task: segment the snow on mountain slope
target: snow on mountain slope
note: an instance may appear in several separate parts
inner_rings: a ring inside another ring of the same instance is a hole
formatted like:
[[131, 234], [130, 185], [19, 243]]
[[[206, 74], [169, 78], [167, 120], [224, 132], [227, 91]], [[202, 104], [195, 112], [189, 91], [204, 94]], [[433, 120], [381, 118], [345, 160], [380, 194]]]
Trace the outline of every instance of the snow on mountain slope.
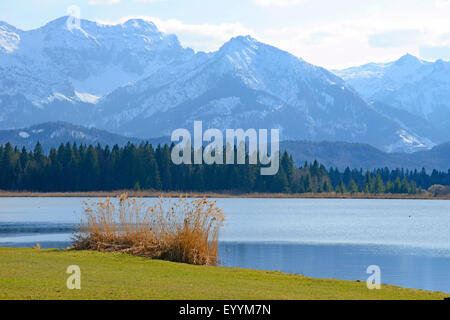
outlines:
[[16, 50], [20, 41], [20, 31], [8, 24], [0, 21], [0, 54], [1, 52], [5, 53], [9, 53], [12, 52]]
[[118, 87], [148, 76], [160, 68], [169, 64], [177, 64], [193, 56], [193, 51], [182, 47], [175, 36], [161, 34], [153, 23], [137, 20], [130, 20], [123, 24], [108, 26], [85, 20], [81, 20], [81, 27], [70, 30], [66, 26], [67, 17], [62, 17], [38, 29], [27, 31], [21, 31], [4, 24], [0, 25], [0, 45], [3, 49], [0, 61], [0, 67], [7, 69], [8, 73], [2, 73], [1, 79], [5, 84], [1, 90], [11, 95], [19, 93], [26, 97], [35, 104], [41, 106], [48, 102], [49, 98], [57, 94], [77, 100], [76, 92], [97, 96], [103, 96]]
[[[396, 108], [378, 101], [374, 101], [369, 103], [377, 112], [394, 121], [402, 128], [400, 131], [413, 132], [417, 136], [409, 139], [403, 139], [406, 135], [401, 134], [402, 139], [409, 144], [408, 148], [405, 144], [405, 151], [416, 151], [419, 149], [428, 149], [434, 146], [436, 141], [444, 141], [445, 132], [435, 127], [434, 124], [420, 116], [408, 112], [408, 111]], [[389, 146], [387, 150], [392, 149]], [[418, 141], [418, 143], [414, 143], [414, 141]]]
[[[170, 135], [171, 131], [177, 128], [185, 128], [192, 129], [193, 120], [203, 120], [204, 126], [222, 129], [231, 128], [280, 128], [282, 139], [295, 139], [361, 141], [369, 142], [379, 147], [394, 150], [402, 150], [402, 145], [416, 144], [423, 140], [412, 132], [402, 131], [399, 125], [375, 111], [360, 98], [358, 94], [341, 79], [323, 68], [316, 67], [286, 52], [259, 42], [249, 36], [245, 37], [241, 36], [230, 40], [217, 51], [208, 55], [199, 54], [182, 66], [173, 74], [165, 68], [134, 85], [120, 88], [103, 99], [97, 107], [102, 122], [100, 126], [131, 135], [142, 136]], [[415, 138], [408, 141], [404, 139], [405, 133]]]
[[178, 65], [191, 57], [194, 53], [191, 49], [184, 49], [179, 43], [176, 36], [162, 34], [153, 23], [140, 20], [131, 20], [119, 25], [103, 25], [85, 20], [81, 20], [81, 29], [69, 30], [66, 25], [67, 17], [62, 17], [38, 29], [27, 31], [19, 30], [5, 23], [0, 24], [0, 129], [9, 129], [27, 126], [41, 122], [61, 120], [83, 124], [92, 123], [94, 104], [107, 94], [121, 86], [135, 82], [150, 75], [161, 68], [170, 65]]
[[51, 148], [58, 148], [60, 144], [73, 143], [88, 145], [95, 145], [99, 144], [112, 146], [116, 144], [123, 146], [129, 142], [137, 144], [142, 141], [135, 138], [130, 138], [110, 133], [106, 131], [74, 125], [69, 123], [61, 122], [49, 122], [29, 127], [11, 130], [0, 130], [0, 146], [10, 142], [13, 146], [24, 147], [32, 151], [38, 141], [47, 152]]
[[338, 71], [334, 71], [351, 85], [368, 101], [376, 100], [419, 116], [430, 122], [444, 133], [443, 141], [450, 139], [450, 134], [448, 129], [450, 125], [450, 62], [439, 60], [435, 62], [424, 61], [410, 55], [406, 55], [394, 62], [382, 64], [374, 63]]
[[379, 91], [382, 90], [388, 90], [393, 91], [398, 90], [406, 84], [404, 83], [413, 83], [421, 80], [425, 75], [420, 69], [426, 70], [426, 67], [431, 63], [419, 59], [409, 54], [407, 54], [395, 62], [383, 63], [371, 63], [358, 67], [354, 67], [342, 70], [333, 71], [354, 87], [355, 89], [365, 97], [371, 97]]
[[[132, 20], [116, 25], [104, 25], [85, 20], [81, 20], [81, 28], [69, 30], [66, 25], [67, 17], [62, 17], [38, 29], [27, 31], [19, 30], [5, 23], [0, 23], [0, 129], [14, 129], [48, 121], [65, 121], [107, 129], [120, 134], [145, 138], [169, 135], [174, 128], [192, 128], [193, 120], [203, 120], [206, 127], [229, 128], [280, 128], [283, 139], [336, 140], [370, 143], [385, 150], [396, 151], [431, 147], [435, 141], [425, 134], [415, 132], [407, 125], [402, 125], [402, 119], [394, 119], [363, 100], [355, 90], [339, 77], [322, 68], [314, 66], [284, 51], [257, 41], [249, 36], [233, 38], [215, 52], [205, 53], [182, 47], [176, 36], [162, 34], [153, 23], [141, 20]], [[372, 66], [372, 73], [383, 74], [388, 67]], [[416, 63], [418, 69], [424, 63], [407, 57], [405, 64]], [[397, 70], [410, 70], [398, 64]], [[393, 88], [397, 88], [397, 80], [393, 78]]]

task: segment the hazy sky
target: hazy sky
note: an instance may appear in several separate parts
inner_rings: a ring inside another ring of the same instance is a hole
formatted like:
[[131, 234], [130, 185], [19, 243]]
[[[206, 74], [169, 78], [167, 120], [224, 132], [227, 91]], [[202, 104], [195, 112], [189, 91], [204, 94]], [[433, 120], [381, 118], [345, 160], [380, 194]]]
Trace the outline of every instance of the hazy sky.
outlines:
[[56, 18], [66, 15], [68, 7], [75, 5], [81, 9], [81, 18], [108, 23], [118, 23], [133, 17], [150, 19], [164, 32], [177, 34], [183, 45], [192, 47], [197, 50], [215, 50], [233, 36], [250, 34], [257, 39], [288, 51], [314, 64], [330, 68], [335, 68], [361, 64], [371, 61], [385, 61], [395, 59], [408, 52], [426, 59], [439, 59], [450, 60], [450, 0], [191, 0], [0, 0], [0, 19], [22, 29], [29, 29], [39, 27]]

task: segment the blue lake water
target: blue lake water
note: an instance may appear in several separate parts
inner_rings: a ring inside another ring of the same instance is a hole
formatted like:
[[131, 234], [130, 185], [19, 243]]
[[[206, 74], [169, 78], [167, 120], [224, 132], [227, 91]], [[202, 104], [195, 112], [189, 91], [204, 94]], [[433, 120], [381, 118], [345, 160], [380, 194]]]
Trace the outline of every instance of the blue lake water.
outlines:
[[[221, 234], [220, 253], [221, 265], [228, 266], [280, 271], [321, 278], [333, 278], [365, 281], [369, 275], [365, 273], [369, 265], [378, 265], [381, 269], [382, 283], [422, 289], [450, 292], [450, 201], [412, 200], [364, 200], [332, 199], [217, 199], [218, 205], [223, 208], [227, 218], [226, 224]], [[81, 204], [84, 198], [0, 198], [0, 246], [27, 247], [39, 243], [42, 248], [64, 248], [70, 245], [71, 234], [81, 217]]]

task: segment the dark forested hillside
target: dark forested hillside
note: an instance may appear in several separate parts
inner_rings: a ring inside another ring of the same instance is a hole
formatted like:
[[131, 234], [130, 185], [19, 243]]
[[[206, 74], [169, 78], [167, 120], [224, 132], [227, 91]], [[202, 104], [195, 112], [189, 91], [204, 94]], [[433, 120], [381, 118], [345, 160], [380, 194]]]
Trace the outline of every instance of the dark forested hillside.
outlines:
[[35, 145], [39, 142], [46, 153], [53, 147], [59, 146], [59, 144], [68, 142], [80, 144], [93, 145], [99, 144], [104, 145], [112, 145], [117, 144], [122, 146], [129, 142], [138, 143], [141, 141], [136, 138], [125, 137], [102, 130], [80, 126], [64, 122], [48, 122], [25, 128], [10, 130], [0, 130], [0, 144], [5, 144], [8, 142], [20, 148], [24, 146], [28, 149], [33, 149]]
[[316, 160], [328, 167], [337, 167], [343, 170], [347, 167], [356, 168], [361, 168], [370, 170], [387, 167], [391, 169], [401, 168], [410, 169], [417, 169], [426, 168], [429, 172], [435, 169], [445, 171], [450, 170], [450, 143], [446, 143], [436, 146], [430, 150], [426, 150], [413, 153], [386, 153], [367, 144], [323, 141], [324, 142], [298, 141], [285, 141], [281, 143], [281, 150], [287, 150], [292, 156], [298, 166], [305, 161], [312, 161]]
[[358, 169], [341, 171], [333, 168], [327, 169], [316, 161], [297, 168], [291, 156], [286, 151], [281, 155], [279, 173], [274, 176], [260, 176], [260, 165], [174, 165], [171, 160], [171, 147], [167, 145], [154, 147], [148, 143], [137, 145], [129, 143], [122, 147], [117, 145], [110, 147], [80, 145], [67, 143], [51, 149], [47, 155], [39, 143], [30, 151], [25, 148], [20, 149], [8, 143], [0, 148], [0, 189], [20, 191], [89, 191], [131, 189], [148, 189], [170, 191], [223, 191], [285, 193], [320, 193], [325, 192], [356, 193], [360, 192], [377, 194], [384, 193], [418, 193], [434, 184], [450, 185], [450, 170], [443, 172], [435, 170], [430, 174], [423, 170], [419, 171], [379, 169], [368, 172]]

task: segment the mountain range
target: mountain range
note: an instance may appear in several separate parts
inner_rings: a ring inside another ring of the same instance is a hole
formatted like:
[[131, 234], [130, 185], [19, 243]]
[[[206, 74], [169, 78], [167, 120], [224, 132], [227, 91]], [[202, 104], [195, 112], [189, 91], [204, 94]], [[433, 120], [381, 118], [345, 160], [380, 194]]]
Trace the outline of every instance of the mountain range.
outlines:
[[[124, 136], [146, 139], [170, 135], [173, 130], [179, 128], [192, 129], [194, 120], [202, 120], [205, 128], [280, 128], [281, 140], [342, 141], [354, 143], [366, 143], [388, 152], [412, 152], [429, 149], [450, 139], [444, 127], [450, 118], [441, 99], [446, 97], [445, 70], [440, 73], [439, 86], [429, 80], [432, 75], [417, 77], [417, 85], [434, 89], [429, 97], [435, 102], [426, 106], [410, 104], [405, 92], [401, 83], [411, 79], [410, 73], [405, 72], [415, 65], [413, 57], [402, 58], [404, 69], [385, 66], [375, 67], [369, 72], [363, 67], [332, 72], [313, 65], [287, 52], [260, 42], [249, 36], [241, 36], [231, 39], [215, 52], [198, 52], [182, 46], [175, 35], [167, 35], [159, 31], [153, 23], [136, 19], [115, 25], [106, 25], [86, 20], [81, 21], [80, 28], [68, 29], [66, 25], [67, 17], [63, 17], [34, 30], [24, 31], [0, 21], [0, 129], [17, 129], [47, 122], [62, 121], [105, 130]], [[393, 91], [398, 98], [388, 99], [381, 93]], [[390, 89], [390, 77], [396, 78], [396, 86]], [[430, 67], [436, 68], [444, 62], [437, 62]], [[378, 90], [369, 89], [376, 85]]]
[[[426, 133], [433, 141], [438, 141], [440, 135], [442, 140], [450, 140], [450, 62], [439, 60], [433, 62], [422, 60], [407, 53], [397, 61], [385, 63], [370, 63], [362, 66], [350, 68], [334, 72], [359, 92], [365, 100], [383, 113], [385, 112], [383, 105], [388, 105], [391, 110], [386, 112], [391, 116], [394, 112], [402, 116], [396, 118], [423, 134]], [[413, 122], [419, 122], [426, 130], [421, 130]]]
[[[42, 145], [44, 151], [48, 152], [52, 147], [57, 148], [60, 144], [73, 143], [88, 145], [95, 145], [99, 144], [103, 146], [107, 145], [112, 146], [116, 144], [123, 146], [129, 142], [138, 144], [142, 141], [136, 138], [126, 137], [110, 133], [106, 131], [93, 128], [88, 128], [63, 122], [50, 122], [31, 126], [27, 128], [4, 130], [0, 130], [0, 145], [4, 145], [8, 142], [20, 148], [24, 147], [28, 150], [33, 150], [38, 142]], [[157, 144], [160, 140], [153, 140], [152, 143]]]
[[429, 150], [418, 151], [411, 153], [389, 153], [381, 151], [367, 144], [323, 141], [322, 142], [300, 141], [285, 141], [280, 144], [281, 149], [289, 152], [292, 156], [297, 166], [303, 165], [305, 161], [312, 162], [316, 160], [327, 168], [334, 167], [344, 171], [346, 167], [367, 170], [386, 168], [394, 169], [399, 168], [414, 170], [420, 170], [424, 168], [429, 172], [435, 169], [446, 172], [450, 169], [450, 143], [444, 143], [436, 146]]

